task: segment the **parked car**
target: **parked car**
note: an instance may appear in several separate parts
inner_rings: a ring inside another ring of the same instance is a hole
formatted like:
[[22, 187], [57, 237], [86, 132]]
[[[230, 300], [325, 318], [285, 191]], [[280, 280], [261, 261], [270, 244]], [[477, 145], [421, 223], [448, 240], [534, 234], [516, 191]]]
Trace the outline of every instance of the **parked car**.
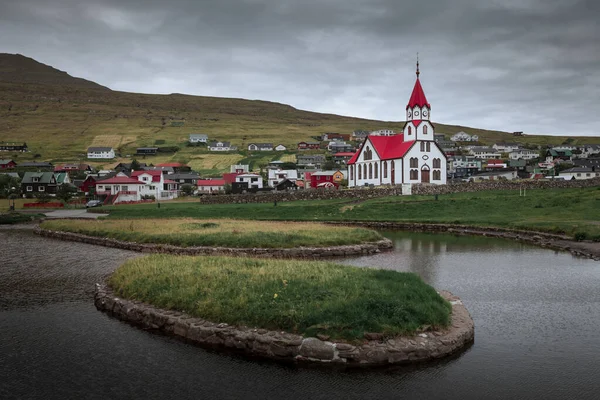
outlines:
[[102, 201], [98, 200], [91, 200], [86, 203], [86, 208], [90, 208], [95, 207], [102, 206]]

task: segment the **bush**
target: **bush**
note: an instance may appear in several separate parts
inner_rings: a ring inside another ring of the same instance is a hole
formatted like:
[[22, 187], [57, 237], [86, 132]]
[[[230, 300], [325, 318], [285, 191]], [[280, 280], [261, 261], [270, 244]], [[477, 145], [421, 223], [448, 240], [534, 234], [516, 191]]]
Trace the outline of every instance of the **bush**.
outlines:
[[158, 147], [157, 151], [160, 153], [174, 153], [180, 150], [178, 146], [164, 146], [162, 147]]
[[576, 232], [574, 235], [574, 239], [577, 241], [582, 241], [588, 239], [588, 234], [585, 232]]

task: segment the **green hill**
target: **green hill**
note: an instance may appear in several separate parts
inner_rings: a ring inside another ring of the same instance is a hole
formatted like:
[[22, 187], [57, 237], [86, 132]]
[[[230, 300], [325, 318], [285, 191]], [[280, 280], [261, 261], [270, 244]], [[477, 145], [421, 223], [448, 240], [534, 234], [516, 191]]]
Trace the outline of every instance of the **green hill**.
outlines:
[[[135, 153], [135, 147], [159, 145], [178, 145], [183, 149], [177, 154], [162, 158], [184, 161], [200, 157], [204, 149], [184, 147], [190, 133], [207, 133], [210, 139], [228, 140], [242, 149], [250, 142], [271, 142], [295, 147], [296, 143], [326, 132], [349, 133], [357, 129], [373, 130], [387, 128], [401, 130], [404, 121], [378, 121], [298, 110], [288, 105], [265, 101], [185, 95], [180, 94], [162, 95], [139, 94], [114, 91], [92, 82], [78, 78], [20, 55], [0, 54], [0, 142], [27, 142], [31, 152], [23, 154], [2, 154], [22, 161], [34, 158], [57, 162], [85, 160], [85, 152], [88, 146], [114, 146], [123, 156]], [[560, 144], [566, 137], [548, 136], [532, 136], [514, 137], [509, 133], [436, 123], [436, 132], [450, 135], [459, 131], [480, 135], [481, 142], [514, 141], [544, 144]], [[592, 137], [572, 137], [572, 143], [588, 143], [600, 141]]]

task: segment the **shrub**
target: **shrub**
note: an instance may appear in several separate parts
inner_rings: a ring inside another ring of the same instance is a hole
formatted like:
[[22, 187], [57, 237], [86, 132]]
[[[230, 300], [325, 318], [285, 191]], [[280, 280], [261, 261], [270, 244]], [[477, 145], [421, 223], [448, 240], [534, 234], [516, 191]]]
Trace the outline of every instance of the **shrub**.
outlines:
[[585, 232], [575, 232], [574, 237], [575, 240], [578, 241], [582, 241], [587, 239], [588, 238], [588, 234]]

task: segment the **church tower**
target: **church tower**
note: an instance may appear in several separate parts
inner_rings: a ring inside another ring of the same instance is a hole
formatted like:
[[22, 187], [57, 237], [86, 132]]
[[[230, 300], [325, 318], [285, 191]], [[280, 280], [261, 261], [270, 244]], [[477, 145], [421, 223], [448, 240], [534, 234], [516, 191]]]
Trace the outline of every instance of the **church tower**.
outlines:
[[416, 72], [417, 78], [410, 98], [406, 108], [406, 123], [403, 131], [405, 141], [411, 141], [415, 140], [424, 141], [434, 141], [434, 137], [433, 126], [430, 121], [431, 107], [427, 100], [420, 82], [419, 62], [417, 57]]

